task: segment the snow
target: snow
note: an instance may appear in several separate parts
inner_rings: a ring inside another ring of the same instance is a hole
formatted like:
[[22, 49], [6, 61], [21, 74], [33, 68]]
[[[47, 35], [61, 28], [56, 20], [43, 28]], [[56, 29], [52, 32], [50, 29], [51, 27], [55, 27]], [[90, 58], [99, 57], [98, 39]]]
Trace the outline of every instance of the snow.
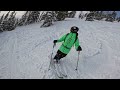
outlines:
[[[15, 30], [11, 31], [7, 31], [0, 33], [0, 78], [3, 79], [55, 79], [55, 78], [54, 74], [49, 71], [48, 70], [50, 60], [48, 56], [50, 56], [52, 49], [53, 44], [53, 40], [60, 38], [63, 35], [69, 32], [70, 27], [75, 25], [79, 27], [80, 28], [79, 33], [79, 39], [81, 46], [83, 50], [80, 54], [80, 60], [78, 66], [78, 71], [75, 71], [77, 60], [78, 54], [74, 47], [72, 49], [70, 53], [65, 58], [61, 60], [62, 66], [62, 70], [68, 75], [68, 79], [119, 79], [120, 77], [120, 27], [119, 23], [114, 22], [114, 23], [102, 21], [93, 21], [95, 22], [86, 21], [79, 19], [75, 18], [69, 19], [68, 18], [64, 21], [55, 22], [51, 27], [44, 28], [40, 28], [40, 23], [32, 24], [27, 26], [17, 27]], [[58, 43], [54, 51], [54, 56], [58, 49], [62, 43]]]
[[86, 13], [89, 13], [89, 11], [76, 11], [75, 18], [79, 18], [80, 13], [83, 17]]

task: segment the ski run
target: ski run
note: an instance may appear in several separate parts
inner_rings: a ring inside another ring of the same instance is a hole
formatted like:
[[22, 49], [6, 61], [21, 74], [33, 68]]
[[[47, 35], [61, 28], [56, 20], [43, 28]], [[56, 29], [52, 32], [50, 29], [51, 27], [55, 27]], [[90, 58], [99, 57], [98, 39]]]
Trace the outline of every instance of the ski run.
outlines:
[[[67, 77], [61, 76], [65, 79], [120, 79], [120, 23], [114, 22], [98, 21], [94, 21], [92, 22], [83, 20], [76, 18], [66, 18], [66, 20], [65, 21], [61, 21], [55, 22], [52, 26], [45, 28], [40, 28], [41, 23], [32, 24], [27, 26], [17, 27], [15, 30], [11, 31], [7, 31], [0, 33], [0, 79], [57, 79], [56, 75], [53, 71], [53, 69], [48, 70], [50, 62], [50, 56], [53, 48], [53, 40], [57, 39], [63, 35], [69, 32], [71, 26], [78, 26], [80, 30], [79, 31], [79, 39], [81, 46], [83, 50], [80, 54], [80, 58], [77, 71], [75, 70], [77, 62], [78, 53], [75, 49], [75, 47], [73, 47], [69, 54], [65, 57], [66, 58], [61, 59], [60, 66], [58, 66], [59, 70], [59, 74], [61, 73], [67, 75]], [[57, 43], [56, 48], [55, 46], [53, 56], [55, 55], [58, 49], [62, 43]]]

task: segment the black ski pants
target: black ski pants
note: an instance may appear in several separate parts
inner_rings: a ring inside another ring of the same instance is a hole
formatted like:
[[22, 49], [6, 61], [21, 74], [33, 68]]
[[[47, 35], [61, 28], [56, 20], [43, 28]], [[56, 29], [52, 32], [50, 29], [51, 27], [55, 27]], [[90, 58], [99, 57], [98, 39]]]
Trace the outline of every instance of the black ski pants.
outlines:
[[59, 60], [62, 58], [64, 58], [67, 54], [62, 53], [60, 50], [58, 50], [56, 55], [55, 55], [54, 59]]

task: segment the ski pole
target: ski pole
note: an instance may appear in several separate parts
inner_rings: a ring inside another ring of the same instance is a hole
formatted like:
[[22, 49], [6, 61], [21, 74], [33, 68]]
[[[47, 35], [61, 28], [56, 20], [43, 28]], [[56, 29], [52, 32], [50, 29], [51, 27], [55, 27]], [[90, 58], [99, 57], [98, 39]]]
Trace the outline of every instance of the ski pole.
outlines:
[[79, 57], [80, 51], [78, 53], [78, 57], [76, 69], [75, 70], [79, 69], [78, 68]]
[[51, 62], [52, 64], [52, 57], [54, 49], [54, 48], [56, 44], [54, 44], [53, 47], [51, 55], [51, 61], [50, 59], [49, 69], [47, 70], [50, 70]]

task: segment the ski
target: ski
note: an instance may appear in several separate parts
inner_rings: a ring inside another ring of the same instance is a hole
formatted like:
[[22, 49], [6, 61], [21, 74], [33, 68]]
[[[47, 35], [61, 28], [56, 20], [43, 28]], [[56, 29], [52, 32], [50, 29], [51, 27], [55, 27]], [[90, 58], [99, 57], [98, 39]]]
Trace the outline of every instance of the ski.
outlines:
[[58, 77], [56, 78], [63, 79], [65, 77], [62, 76], [61, 75], [58, 71], [55, 65], [55, 63], [51, 57], [50, 65], [51, 69], [56, 76]]
[[54, 68], [56, 68], [58, 73], [64, 78], [67, 78], [67, 75], [66, 75], [61, 72], [59, 67], [61, 67], [57, 64], [55, 64], [56, 67]]
[[60, 72], [61, 75], [67, 78], [67, 75], [64, 74]]
[[67, 77], [67, 75], [63, 73], [60, 69], [60, 66], [58, 65], [57, 64], [59, 72], [62, 76]]
[[55, 72], [58, 78], [63, 79], [65, 78], [63, 76], [62, 77], [60, 73], [60, 76], [55, 69]]
[[51, 58], [48, 56], [50, 59], [50, 63], [48, 71], [49, 69], [50, 71], [50, 66], [56, 76], [60, 79], [68, 78], [67, 77], [67, 75], [63, 74], [59, 69], [59, 65], [57, 64], [55, 64], [57, 63], [53, 61], [53, 58]]
[[59, 79], [63, 79], [64, 78], [57, 69], [54, 63], [53, 67], [54, 73]]

